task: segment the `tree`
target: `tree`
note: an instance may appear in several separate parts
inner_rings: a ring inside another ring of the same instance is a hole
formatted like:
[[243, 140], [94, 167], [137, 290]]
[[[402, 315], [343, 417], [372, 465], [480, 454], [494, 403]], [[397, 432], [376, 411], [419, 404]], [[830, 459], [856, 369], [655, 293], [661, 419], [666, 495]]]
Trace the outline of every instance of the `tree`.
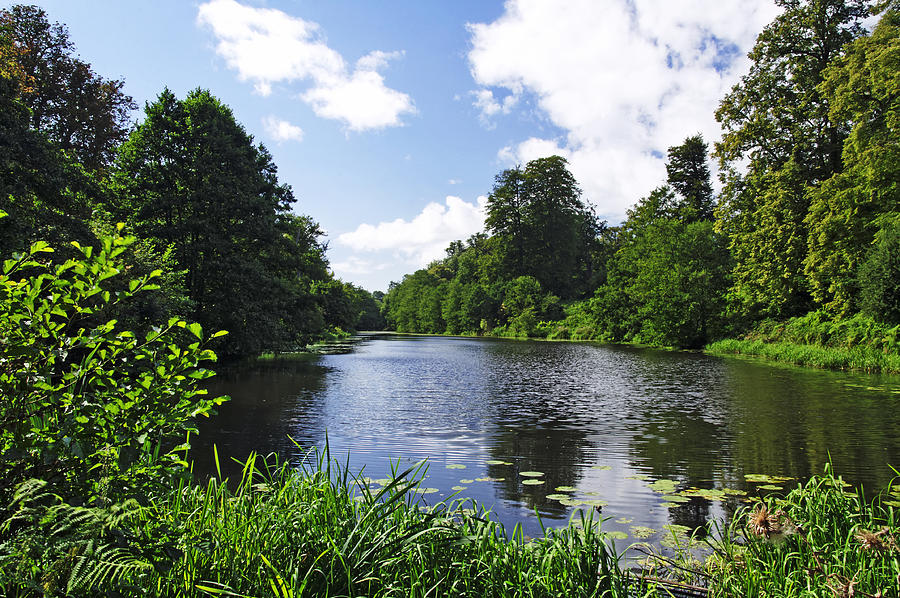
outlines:
[[495, 184], [487, 202], [486, 228], [501, 242], [504, 251], [505, 279], [526, 275], [533, 276], [551, 293], [568, 298], [584, 293], [593, 273], [592, 250], [601, 226], [593, 212], [581, 200], [581, 192], [574, 178], [568, 170], [566, 160], [558, 155], [530, 161], [525, 167], [506, 170], [495, 178]]
[[900, 218], [885, 223], [876, 238], [876, 243], [860, 269], [861, 303], [862, 311], [877, 320], [892, 325], [900, 325]]
[[146, 118], [120, 148], [113, 175], [118, 203], [114, 213], [134, 224], [136, 234], [166, 246], [173, 245], [177, 266], [185, 271], [186, 292], [195, 305], [194, 318], [207, 327], [232, 331], [226, 352], [251, 355], [265, 349], [288, 348], [321, 329], [321, 320], [308, 317], [315, 304], [310, 284], [328, 277], [323, 247], [317, 242], [318, 228], [311, 220], [293, 216], [289, 210], [294, 198], [290, 188], [278, 183], [277, 170], [264, 146], [256, 146], [229, 109], [207, 91], [197, 89], [180, 101], [167, 89], [146, 110]]
[[682, 145], [668, 148], [667, 182], [681, 198], [678, 208], [686, 222], [701, 221], [712, 221], [714, 216], [713, 211], [714, 205], [710, 171], [707, 164], [708, 156], [708, 146], [703, 140], [702, 135], [699, 134], [686, 139]]
[[813, 296], [830, 311], [842, 315], [855, 311], [859, 306], [858, 272], [872, 245], [876, 233], [884, 222], [900, 215], [900, 73], [900, 11], [887, 11], [870, 36], [859, 38], [847, 47], [846, 54], [826, 69], [821, 92], [831, 99], [831, 119], [853, 124], [843, 147], [844, 169], [811, 191], [812, 204], [806, 222], [809, 232], [805, 271], [810, 279]]
[[107, 165], [113, 156], [115, 148], [127, 135], [130, 128], [130, 114], [136, 107], [131, 97], [124, 93], [124, 82], [120, 80], [106, 80], [95, 73], [89, 64], [74, 56], [75, 48], [64, 25], [48, 23], [46, 12], [35, 6], [15, 5], [0, 12], [0, 25], [9, 30], [15, 49], [15, 60], [23, 75], [25, 83], [21, 89], [21, 98], [30, 111], [31, 128], [42, 131], [64, 151], [71, 151], [79, 162], [91, 170]]
[[805, 220], [809, 209], [808, 189], [841, 170], [841, 147], [848, 130], [844, 122], [830, 117], [828, 100], [820, 88], [825, 68], [842, 52], [845, 45], [863, 33], [862, 20], [869, 15], [871, 2], [864, 0], [776, 0], [785, 11], [763, 30], [750, 54], [751, 69], [722, 101], [715, 115], [725, 131], [721, 142], [715, 146], [725, 180], [718, 213], [718, 229], [726, 234], [735, 260], [733, 297], [740, 302], [739, 309], [760, 316], [787, 316], [801, 313], [810, 307], [809, 283], [802, 271], [807, 252]]

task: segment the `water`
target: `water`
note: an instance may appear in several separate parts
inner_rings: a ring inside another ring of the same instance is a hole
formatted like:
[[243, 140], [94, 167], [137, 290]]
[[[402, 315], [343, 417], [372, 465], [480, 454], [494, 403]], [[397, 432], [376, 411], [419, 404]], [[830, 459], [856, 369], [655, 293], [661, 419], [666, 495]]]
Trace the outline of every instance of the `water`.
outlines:
[[[388, 477], [392, 465], [405, 467], [427, 456], [429, 467], [423, 486], [438, 490], [421, 497], [428, 505], [445, 499], [455, 492], [486, 505], [508, 528], [521, 523], [527, 535], [541, 535], [537, 512], [545, 526], [564, 526], [577, 509], [601, 509], [605, 529], [656, 543], [669, 537], [672, 523], [694, 529], [713, 519], [721, 520], [746, 500], [771, 492], [786, 492], [792, 482], [782, 483], [783, 491], [761, 489], [766, 483], [746, 480], [747, 473], [804, 479], [821, 471], [828, 460], [845, 479], [873, 491], [887, 486], [894, 474], [888, 464], [900, 465], [900, 378], [810, 370], [741, 359], [605, 345], [386, 335], [362, 336], [351, 352], [224, 367], [210, 386], [211, 393], [233, 396], [203, 428], [193, 450], [198, 471], [210, 471], [213, 442], [222, 456], [244, 457], [252, 450], [296, 459], [302, 453], [288, 437], [305, 447], [324, 445], [326, 431], [333, 456], [349, 460], [351, 468], [375, 479]], [[530, 478], [519, 474], [530, 470], [544, 475]], [[542, 480], [543, 484], [522, 484], [527, 479]]]

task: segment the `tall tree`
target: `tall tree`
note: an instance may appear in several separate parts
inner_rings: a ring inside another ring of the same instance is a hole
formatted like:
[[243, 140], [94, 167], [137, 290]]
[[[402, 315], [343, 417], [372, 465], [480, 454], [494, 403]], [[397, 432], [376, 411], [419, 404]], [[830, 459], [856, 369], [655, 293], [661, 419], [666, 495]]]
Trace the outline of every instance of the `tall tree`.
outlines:
[[107, 80], [95, 73], [90, 65], [74, 55], [75, 49], [65, 26], [58, 23], [50, 25], [44, 10], [35, 6], [15, 5], [0, 12], [0, 25], [9, 29], [15, 47], [14, 58], [24, 77], [21, 98], [30, 110], [31, 127], [48, 135], [61, 149], [72, 152], [77, 160], [91, 170], [110, 163], [116, 146], [126, 137], [130, 127], [130, 114], [136, 107], [131, 97], [124, 92], [124, 82], [120, 80]]
[[725, 131], [715, 153], [721, 164], [725, 182], [719, 208], [719, 229], [727, 234], [735, 261], [733, 296], [739, 301], [741, 309], [758, 315], [785, 316], [804, 312], [811, 305], [809, 281], [802, 271], [807, 252], [806, 218], [809, 207], [808, 189], [841, 170], [841, 147], [848, 130], [844, 122], [831, 119], [828, 100], [820, 88], [826, 66], [842, 52], [845, 45], [863, 33], [862, 22], [870, 13], [869, 0], [775, 0], [785, 11], [763, 30], [749, 56], [752, 61], [750, 70], [722, 101], [715, 115]]
[[668, 183], [681, 198], [679, 208], [682, 213], [682, 218], [689, 222], [698, 221], [712, 221], [714, 216], [713, 211], [714, 205], [710, 171], [708, 165], [708, 146], [700, 134], [687, 138], [681, 145], [668, 148], [668, 161], [666, 165]]
[[[303, 280], [305, 274], [314, 282], [327, 274], [314, 222], [293, 217], [289, 210], [294, 200], [290, 187], [279, 184], [275, 165], [265, 147], [256, 145], [227, 107], [205, 90], [194, 90], [182, 101], [165, 89], [156, 101], [146, 106], [146, 117], [120, 149], [113, 176], [119, 198], [118, 215], [133, 224], [138, 235], [164, 246], [173, 245], [178, 267], [184, 270], [188, 295], [196, 307], [195, 318], [208, 328], [230, 330], [228, 352], [247, 354], [296, 342], [299, 331], [308, 331], [311, 289]], [[286, 331], [292, 331], [294, 338], [285, 338]]]
[[859, 308], [858, 271], [872, 247], [877, 231], [900, 216], [900, 11], [888, 11], [882, 17], [870, 36], [862, 37], [849, 45], [846, 54], [826, 69], [821, 91], [830, 98], [831, 118], [838, 122], [852, 123], [852, 129], [843, 146], [844, 168], [811, 192], [812, 204], [807, 220], [809, 230], [808, 253], [805, 264], [815, 299], [836, 314], [846, 314]]

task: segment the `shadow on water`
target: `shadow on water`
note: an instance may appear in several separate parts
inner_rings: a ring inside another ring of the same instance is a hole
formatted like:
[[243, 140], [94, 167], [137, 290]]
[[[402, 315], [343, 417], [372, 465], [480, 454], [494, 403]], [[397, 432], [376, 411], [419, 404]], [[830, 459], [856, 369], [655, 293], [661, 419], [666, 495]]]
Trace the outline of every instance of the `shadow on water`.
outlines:
[[377, 335], [354, 344], [351, 353], [313, 355], [298, 359], [261, 361], [224, 368], [210, 386], [211, 393], [232, 395], [232, 400], [203, 425], [193, 451], [197, 473], [213, 471], [211, 446], [215, 442], [221, 455], [243, 458], [251, 451], [279, 453], [284, 459], [299, 455], [288, 435], [304, 446], [322, 445], [327, 431], [332, 454], [376, 480], [388, 476], [392, 463], [429, 458], [426, 501], [432, 504], [456, 494], [483, 502], [506, 524], [524, 523], [526, 534], [539, 534], [535, 510], [548, 525], [564, 524], [576, 509], [599, 509], [609, 520], [604, 526], [633, 538], [663, 533], [663, 525], [676, 524], [692, 528], [726, 516], [744, 500], [765, 494], [761, 482], [747, 481], [746, 474], [768, 474], [802, 479], [821, 471], [829, 457], [846, 480], [874, 489], [885, 486], [894, 474], [887, 465], [900, 463], [900, 379], [780, 367], [760, 362], [617, 346], [440, 337]]

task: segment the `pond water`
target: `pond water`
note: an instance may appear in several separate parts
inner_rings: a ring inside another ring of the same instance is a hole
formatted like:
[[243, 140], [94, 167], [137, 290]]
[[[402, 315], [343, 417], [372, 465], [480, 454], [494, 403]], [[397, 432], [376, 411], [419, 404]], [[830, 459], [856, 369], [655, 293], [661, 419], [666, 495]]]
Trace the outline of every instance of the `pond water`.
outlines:
[[392, 467], [429, 459], [422, 501], [432, 505], [454, 494], [478, 500], [509, 528], [520, 523], [526, 535], [540, 536], [540, 519], [546, 527], [564, 526], [577, 509], [599, 509], [608, 520], [602, 526], [626, 542], [643, 538], [655, 543], [671, 536], [672, 525], [695, 529], [710, 520], [725, 518], [739, 505], [769, 492], [786, 493], [792, 481], [758, 477], [753, 474], [799, 479], [821, 472], [828, 461], [844, 479], [873, 491], [885, 488], [895, 474], [888, 465], [900, 466], [900, 378], [802, 369], [749, 360], [608, 345], [379, 334], [355, 338], [350, 352], [257, 362], [221, 368], [209, 391], [233, 397], [203, 427], [192, 452], [199, 473], [212, 471], [212, 444], [222, 457], [245, 457], [251, 450], [296, 459], [303, 453], [287, 437], [304, 446], [323, 446], [327, 435], [332, 455], [373, 479], [388, 477]]

